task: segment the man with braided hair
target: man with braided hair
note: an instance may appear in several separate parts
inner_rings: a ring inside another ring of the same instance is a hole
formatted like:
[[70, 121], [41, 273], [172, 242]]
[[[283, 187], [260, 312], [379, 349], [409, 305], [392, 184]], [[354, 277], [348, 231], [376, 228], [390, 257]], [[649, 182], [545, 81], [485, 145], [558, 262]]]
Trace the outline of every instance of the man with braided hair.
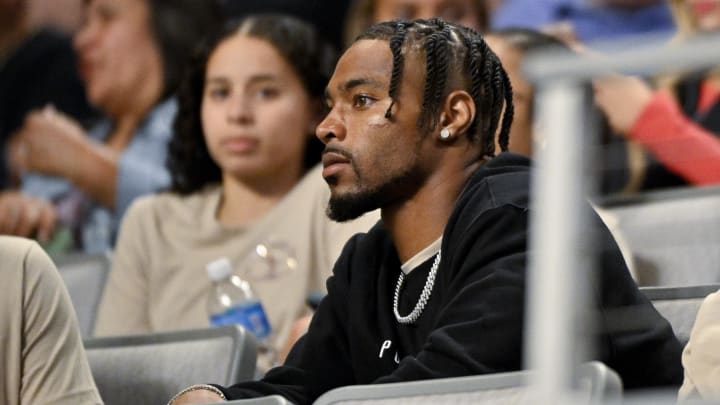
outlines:
[[[526, 158], [506, 152], [513, 111], [511, 88], [505, 70], [477, 32], [436, 19], [386, 22], [370, 27], [343, 55], [326, 90], [329, 112], [315, 132], [325, 144], [323, 176], [332, 190], [327, 214], [340, 221], [356, 217], [369, 210], [381, 208], [382, 220], [366, 234], [357, 235], [347, 243], [327, 283], [328, 294], [319, 307], [306, 335], [296, 344], [284, 365], [269, 371], [262, 381], [242, 382], [230, 387], [196, 385], [172, 403], [178, 404], [279, 394], [298, 404], [309, 403], [328, 390], [345, 385], [396, 382], [521, 370], [527, 251], [529, 163]], [[599, 323], [597, 357], [620, 373], [627, 388], [677, 384], [681, 383], [680, 346], [669, 325], [638, 291], [613, 240], [598, 220], [598, 240], [604, 243], [594, 291]], [[624, 329], [613, 326], [613, 316], [622, 307]]]

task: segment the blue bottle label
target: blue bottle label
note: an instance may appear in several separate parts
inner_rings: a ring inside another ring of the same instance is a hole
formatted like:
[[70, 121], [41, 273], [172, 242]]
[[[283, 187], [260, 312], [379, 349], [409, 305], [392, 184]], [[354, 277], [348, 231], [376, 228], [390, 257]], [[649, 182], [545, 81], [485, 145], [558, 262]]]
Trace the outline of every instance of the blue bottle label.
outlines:
[[253, 302], [247, 302], [227, 310], [221, 314], [210, 316], [210, 324], [215, 327], [238, 324], [242, 326], [254, 334], [260, 340], [269, 336], [271, 332], [271, 327], [261, 303], [258, 301]]

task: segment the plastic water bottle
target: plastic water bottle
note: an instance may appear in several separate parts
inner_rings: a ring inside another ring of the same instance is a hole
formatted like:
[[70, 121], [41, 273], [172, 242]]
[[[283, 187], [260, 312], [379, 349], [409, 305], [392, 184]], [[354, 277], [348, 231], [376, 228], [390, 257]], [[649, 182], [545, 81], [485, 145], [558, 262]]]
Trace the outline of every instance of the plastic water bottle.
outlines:
[[254, 334], [263, 347], [268, 340], [272, 331], [262, 304], [253, 291], [248, 282], [233, 274], [233, 269], [229, 259], [223, 257], [208, 264], [206, 268], [209, 278], [214, 283], [208, 297], [208, 310], [210, 322], [213, 327], [238, 324]]

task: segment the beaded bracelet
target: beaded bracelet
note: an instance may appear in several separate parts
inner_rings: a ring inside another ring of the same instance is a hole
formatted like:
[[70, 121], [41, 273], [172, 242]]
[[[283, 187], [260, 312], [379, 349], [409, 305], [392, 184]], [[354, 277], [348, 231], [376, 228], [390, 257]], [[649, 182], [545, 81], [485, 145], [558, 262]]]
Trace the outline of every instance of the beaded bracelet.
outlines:
[[172, 405], [175, 400], [182, 395], [188, 392], [199, 390], [203, 390], [210, 391], [220, 396], [223, 401], [227, 399], [226, 398], [222, 391], [215, 387], [211, 385], [205, 384], [197, 384], [186, 388], [181, 391], [174, 396], [168, 401], [167, 405]]

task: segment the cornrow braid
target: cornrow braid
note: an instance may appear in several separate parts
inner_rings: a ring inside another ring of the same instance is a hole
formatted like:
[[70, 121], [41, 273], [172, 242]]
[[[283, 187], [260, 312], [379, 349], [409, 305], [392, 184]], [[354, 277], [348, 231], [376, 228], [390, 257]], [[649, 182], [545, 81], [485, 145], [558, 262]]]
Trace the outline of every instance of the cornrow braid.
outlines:
[[480, 145], [480, 157], [494, 157], [496, 135], [501, 151], [506, 151], [509, 143], [509, 133], [514, 113], [512, 102], [512, 90], [509, 79], [498, 58], [487, 45], [480, 34], [470, 29], [438, 19], [406, 21], [400, 20], [376, 24], [359, 36], [357, 40], [371, 39], [388, 41], [393, 55], [393, 65], [388, 93], [391, 101], [385, 116], [389, 118], [399, 90], [406, 52], [425, 52], [425, 82], [423, 86], [422, 112], [418, 120], [418, 127], [427, 131], [436, 129], [445, 98], [452, 89], [447, 87], [450, 82], [469, 93], [476, 105], [476, 116], [467, 131], [468, 139]]
[[490, 50], [484, 42], [478, 41], [478, 48], [482, 63], [479, 75], [479, 79], [481, 84], [480, 109], [486, 113], [481, 125], [480, 140], [486, 151], [490, 147], [490, 143], [494, 140], [494, 136], [493, 125], [497, 111], [499, 111], [499, 106], [495, 105], [496, 98], [494, 97], [492, 84], [493, 66], [487, 63]]
[[[449, 27], [440, 19], [429, 20], [442, 30], [431, 33], [425, 45], [426, 59], [426, 80], [423, 101], [423, 111], [438, 111], [445, 94], [448, 75], [449, 56], [451, 51], [451, 43], [452, 39]], [[438, 114], [425, 114], [419, 121], [420, 128], [425, 129], [433, 129], [437, 124]]]
[[[477, 114], [480, 115], [481, 111], [480, 106], [482, 102], [481, 94], [482, 90], [482, 82], [480, 76], [480, 63], [481, 59], [479, 51], [479, 43], [468, 38], [465, 39], [466, 46], [469, 51], [467, 55], [469, 70], [470, 82], [471, 80], [470, 94], [478, 109]], [[468, 129], [468, 133], [474, 134], [477, 130], [479, 120], [475, 120]]]
[[385, 114], [385, 118], [391, 118], [392, 112], [392, 107], [394, 106], [404, 65], [404, 56], [402, 52], [402, 48], [405, 38], [406, 32], [404, 23], [399, 22], [396, 27], [396, 33], [390, 40], [390, 46], [393, 56], [393, 65], [389, 89], [389, 95], [391, 102]]
[[498, 142], [502, 152], [508, 151], [509, 143], [509, 137], [510, 131], [514, 117], [514, 113], [513, 94], [511, 82], [507, 73], [504, 69], [501, 68], [503, 96], [505, 106], [505, 110], [502, 121], [500, 133], [498, 137]]

